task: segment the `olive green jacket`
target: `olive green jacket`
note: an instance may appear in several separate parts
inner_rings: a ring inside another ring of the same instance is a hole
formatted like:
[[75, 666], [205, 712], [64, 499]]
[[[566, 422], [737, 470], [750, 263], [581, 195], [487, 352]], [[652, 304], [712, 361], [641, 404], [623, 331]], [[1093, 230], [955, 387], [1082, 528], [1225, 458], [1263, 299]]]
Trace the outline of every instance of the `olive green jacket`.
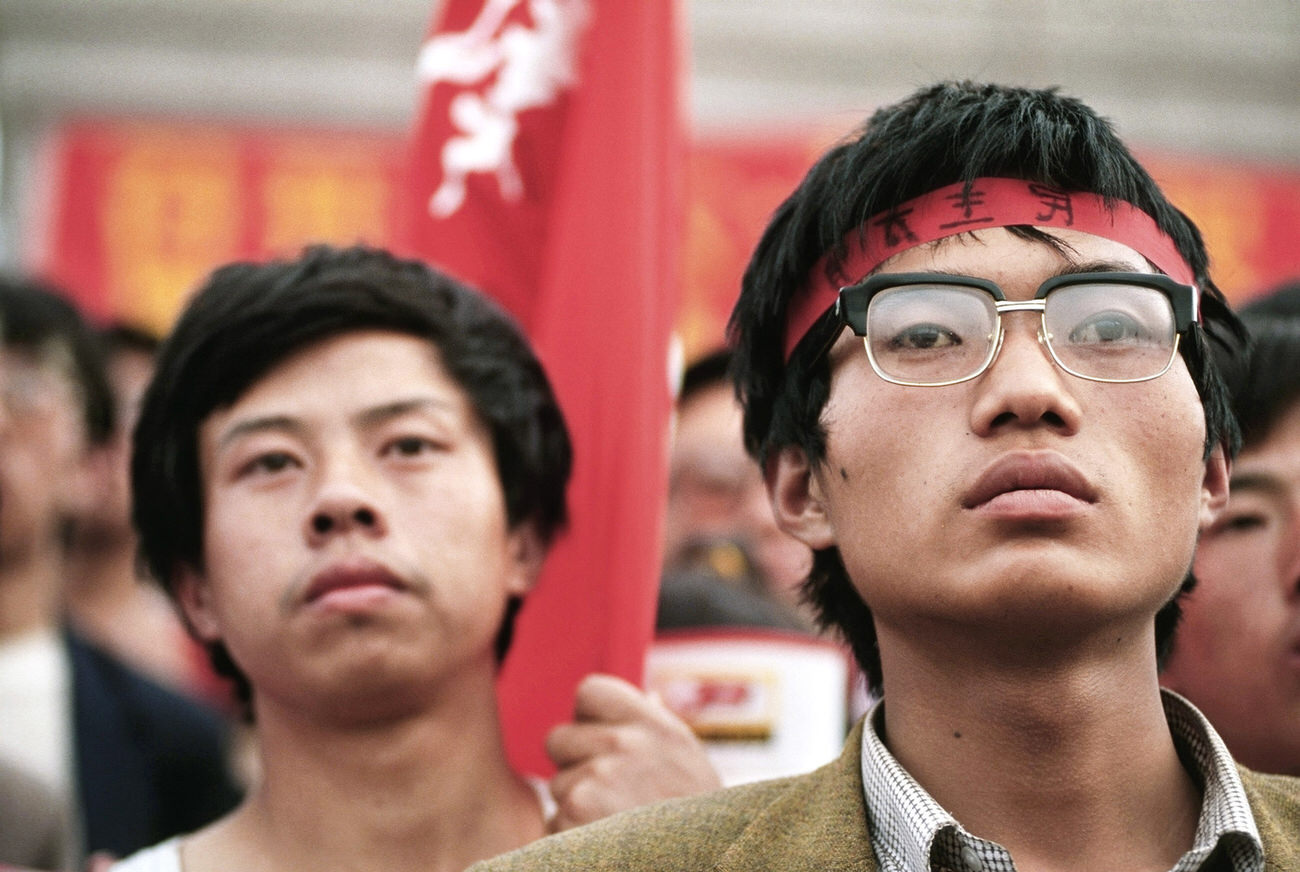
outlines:
[[[753, 872], [760, 869], [790, 872], [844, 870], [875, 872], [878, 868], [870, 845], [860, 765], [862, 721], [858, 722], [838, 760], [806, 775], [736, 787], [710, 794], [661, 803], [634, 810], [539, 841], [517, 851], [470, 867], [472, 872], [506, 872], [510, 870], [586, 870], [616, 872], [696, 870], [715, 872]], [[1263, 843], [1267, 872], [1300, 872], [1300, 778], [1262, 775], [1243, 769], [1241, 775]]]

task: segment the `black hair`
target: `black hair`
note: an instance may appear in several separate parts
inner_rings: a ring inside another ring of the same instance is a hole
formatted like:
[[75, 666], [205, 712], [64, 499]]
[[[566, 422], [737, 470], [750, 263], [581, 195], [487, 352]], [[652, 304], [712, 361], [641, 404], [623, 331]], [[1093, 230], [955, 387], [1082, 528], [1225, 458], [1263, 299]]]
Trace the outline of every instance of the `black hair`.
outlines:
[[[543, 368], [511, 317], [485, 296], [418, 261], [398, 259], [384, 250], [362, 247], [341, 249], [323, 245], [306, 248], [298, 259], [262, 263], [237, 262], [217, 269], [195, 293], [160, 350], [135, 432], [131, 465], [133, 520], [139, 533], [142, 563], [173, 597], [179, 566], [203, 570], [203, 494], [198, 455], [198, 429], [210, 415], [235, 403], [255, 383], [296, 352], [340, 334], [370, 329], [390, 330], [426, 339], [438, 349], [443, 367], [464, 392], [490, 433], [510, 528], [530, 523], [547, 546], [567, 523], [566, 489], [572, 466], [572, 449], [564, 419]], [[239, 698], [247, 705], [251, 689], [222, 645], [208, 646], [216, 669], [234, 680]], [[497, 641], [498, 661], [506, 655], [519, 602], [509, 603]]]
[[105, 359], [112, 362], [118, 354], [127, 352], [140, 354], [153, 358], [158, 352], [162, 343], [161, 337], [147, 328], [134, 323], [123, 321], [115, 321], [100, 328], [98, 334]]
[[697, 393], [717, 385], [731, 386], [730, 369], [733, 355], [730, 349], [724, 347], [707, 353], [694, 360], [684, 371], [680, 390], [677, 399], [678, 404], [684, 403]]
[[[863, 278], [841, 273], [849, 236], [873, 216], [937, 188], [982, 177], [1018, 178], [1063, 190], [1092, 192], [1110, 201], [1127, 201], [1153, 218], [1192, 269], [1201, 294], [1204, 328], [1196, 325], [1179, 345], [1206, 411], [1206, 457], [1220, 443], [1234, 453], [1240, 440], [1223, 382], [1209, 353], [1211, 344], [1228, 350], [1242, 342], [1242, 329], [1209, 275], [1206, 249], [1197, 227], [1170, 203], [1105, 121], [1081, 101], [1059, 95], [1055, 89], [1028, 89], [964, 81], [940, 83], [920, 90], [901, 102], [879, 109], [856, 134], [827, 151], [775, 212], [749, 261], [727, 331], [736, 354], [734, 368], [737, 390], [745, 407], [746, 448], [761, 461], [782, 446], [799, 445], [813, 464], [825, 458], [826, 434], [819, 420], [831, 388], [827, 358], [817, 354], [837, 328], [827, 315], [812, 327], [786, 362], [784, 336], [791, 300], [824, 254], [828, 277], [843, 285]], [[875, 630], [870, 610], [851, 585], [836, 548], [817, 550], [804, 593], [816, 606], [824, 627], [837, 627], [848, 640], [872, 687], [883, 688]], [[1051, 238], [1026, 226], [1008, 229], [1025, 238], [1048, 242]], [[1165, 606], [1175, 615], [1157, 622], [1162, 632], [1176, 624], [1177, 597]]]
[[103, 357], [92, 327], [62, 290], [34, 279], [14, 276], [0, 276], [0, 332], [5, 346], [40, 358], [51, 355], [65, 359], [65, 373], [76, 388], [81, 406], [81, 418], [89, 445], [101, 444], [111, 439], [115, 421], [115, 410], [113, 396], [107, 380]]
[[1244, 445], [1248, 447], [1266, 439], [1274, 426], [1300, 399], [1300, 280], [1281, 285], [1241, 308], [1241, 317], [1250, 334], [1251, 342], [1249, 354], [1224, 367], [1234, 410], [1240, 424]]
[[1300, 277], [1282, 282], [1249, 302], [1241, 310], [1242, 316], [1280, 316], [1300, 318]]

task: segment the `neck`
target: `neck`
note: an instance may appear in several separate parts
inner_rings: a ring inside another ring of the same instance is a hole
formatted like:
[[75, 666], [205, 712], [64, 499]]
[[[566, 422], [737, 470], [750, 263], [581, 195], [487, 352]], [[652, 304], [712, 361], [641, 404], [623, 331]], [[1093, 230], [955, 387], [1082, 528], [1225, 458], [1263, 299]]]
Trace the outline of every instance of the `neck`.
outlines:
[[491, 681], [475, 697], [441, 701], [428, 711], [378, 722], [343, 726], [293, 714], [260, 695], [256, 701], [263, 779], [235, 815], [187, 844], [186, 868], [192, 872], [234, 867], [268, 872], [318, 867], [320, 857], [329, 857], [332, 868], [392, 872], [458, 872], [476, 861], [516, 848], [544, 835], [544, 822], [532, 788], [510, 770], [505, 756]]
[[885, 666], [887, 689], [885, 712], [886, 741], [894, 755], [915, 779], [972, 834], [997, 842], [1010, 850], [1019, 870], [1170, 869], [1192, 844], [1200, 811], [1201, 795], [1177, 756], [1159, 696], [1153, 640], [1149, 628], [1117, 643], [1114, 633], [1055, 658], [1046, 652], [1021, 663], [991, 662], [972, 651], [970, 658], [938, 651], [931, 638], [928, 650], [883, 632], [880, 649], [892, 652]]
[[13, 636], [42, 627], [55, 625], [58, 621], [63, 582], [61, 558], [56, 551], [32, 551], [19, 557], [9, 556], [0, 559], [0, 636]]

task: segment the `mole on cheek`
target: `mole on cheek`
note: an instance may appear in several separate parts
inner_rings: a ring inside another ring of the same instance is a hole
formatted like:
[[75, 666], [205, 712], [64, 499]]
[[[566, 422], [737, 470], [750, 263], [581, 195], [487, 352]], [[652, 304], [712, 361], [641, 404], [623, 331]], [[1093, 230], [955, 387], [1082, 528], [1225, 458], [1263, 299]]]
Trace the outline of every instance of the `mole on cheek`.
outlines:
[[849, 477], [845, 468], [840, 466], [839, 473], [841, 476], [842, 480], [847, 481]]

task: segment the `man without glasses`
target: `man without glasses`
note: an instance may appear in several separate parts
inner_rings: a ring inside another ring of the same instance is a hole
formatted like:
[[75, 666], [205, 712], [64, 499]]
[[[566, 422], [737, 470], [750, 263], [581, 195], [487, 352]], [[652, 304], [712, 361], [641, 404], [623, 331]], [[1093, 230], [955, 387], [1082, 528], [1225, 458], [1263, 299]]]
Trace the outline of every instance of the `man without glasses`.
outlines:
[[530, 591], [550, 544], [564, 524], [571, 455], [567, 430], [542, 368], [513, 323], [484, 297], [424, 266], [374, 250], [319, 247], [290, 262], [230, 265], [216, 271], [188, 306], [160, 353], [135, 432], [131, 486], [143, 554], [223, 673], [235, 679], [257, 722], [261, 778], [240, 807], [208, 828], [137, 854], [115, 867], [126, 872], [307, 869], [454, 870], [618, 807], [700, 788], [692, 777], [717, 784], [702, 750], [683, 723], [626, 684], [604, 675], [579, 688], [579, 723], [559, 727], [551, 746], [561, 771], [549, 785], [513, 773], [504, 754], [494, 683], [520, 601]]
[[840, 759], [815, 773], [637, 811], [531, 846], [483, 869], [1162, 870], [1300, 868], [1300, 781], [1239, 770], [1206, 720], [1188, 702], [1159, 690], [1156, 664], [1169, 641], [1197, 538], [1226, 502], [1229, 460], [1238, 437], [1208, 343], [1234, 344], [1239, 327], [1210, 278], [1201, 238], [1092, 109], [1057, 92], [944, 82], [878, 111], [858, 135], [827, 152], [773, 217], [750, 262], [731, 324], [749, 449], [760, 461], [779, 522], [816, 552], [806, 587], [825, 622], [843, 630], [881, 701], [850, 735]]
[[1229, 382], [1244, 441], [1242, 451], [1232, 468], [1231, 497], [1226, 508], [1198, 544], [1195, 567], [1198, 584], [1186, 599], [1183, 620], [1161, 678], [1164, 685], [1187, 697], [1211, 719], [1236, 759], [1259, 771], [1300, 775], [1300, 534], [1300, 341], [1300, 317], [1285, 308], [1300, 302], [1300, 285], [1292, 285], [1251, 303], [1241, 314], [1253, 337], [1249, 365], [1235, 367]]

